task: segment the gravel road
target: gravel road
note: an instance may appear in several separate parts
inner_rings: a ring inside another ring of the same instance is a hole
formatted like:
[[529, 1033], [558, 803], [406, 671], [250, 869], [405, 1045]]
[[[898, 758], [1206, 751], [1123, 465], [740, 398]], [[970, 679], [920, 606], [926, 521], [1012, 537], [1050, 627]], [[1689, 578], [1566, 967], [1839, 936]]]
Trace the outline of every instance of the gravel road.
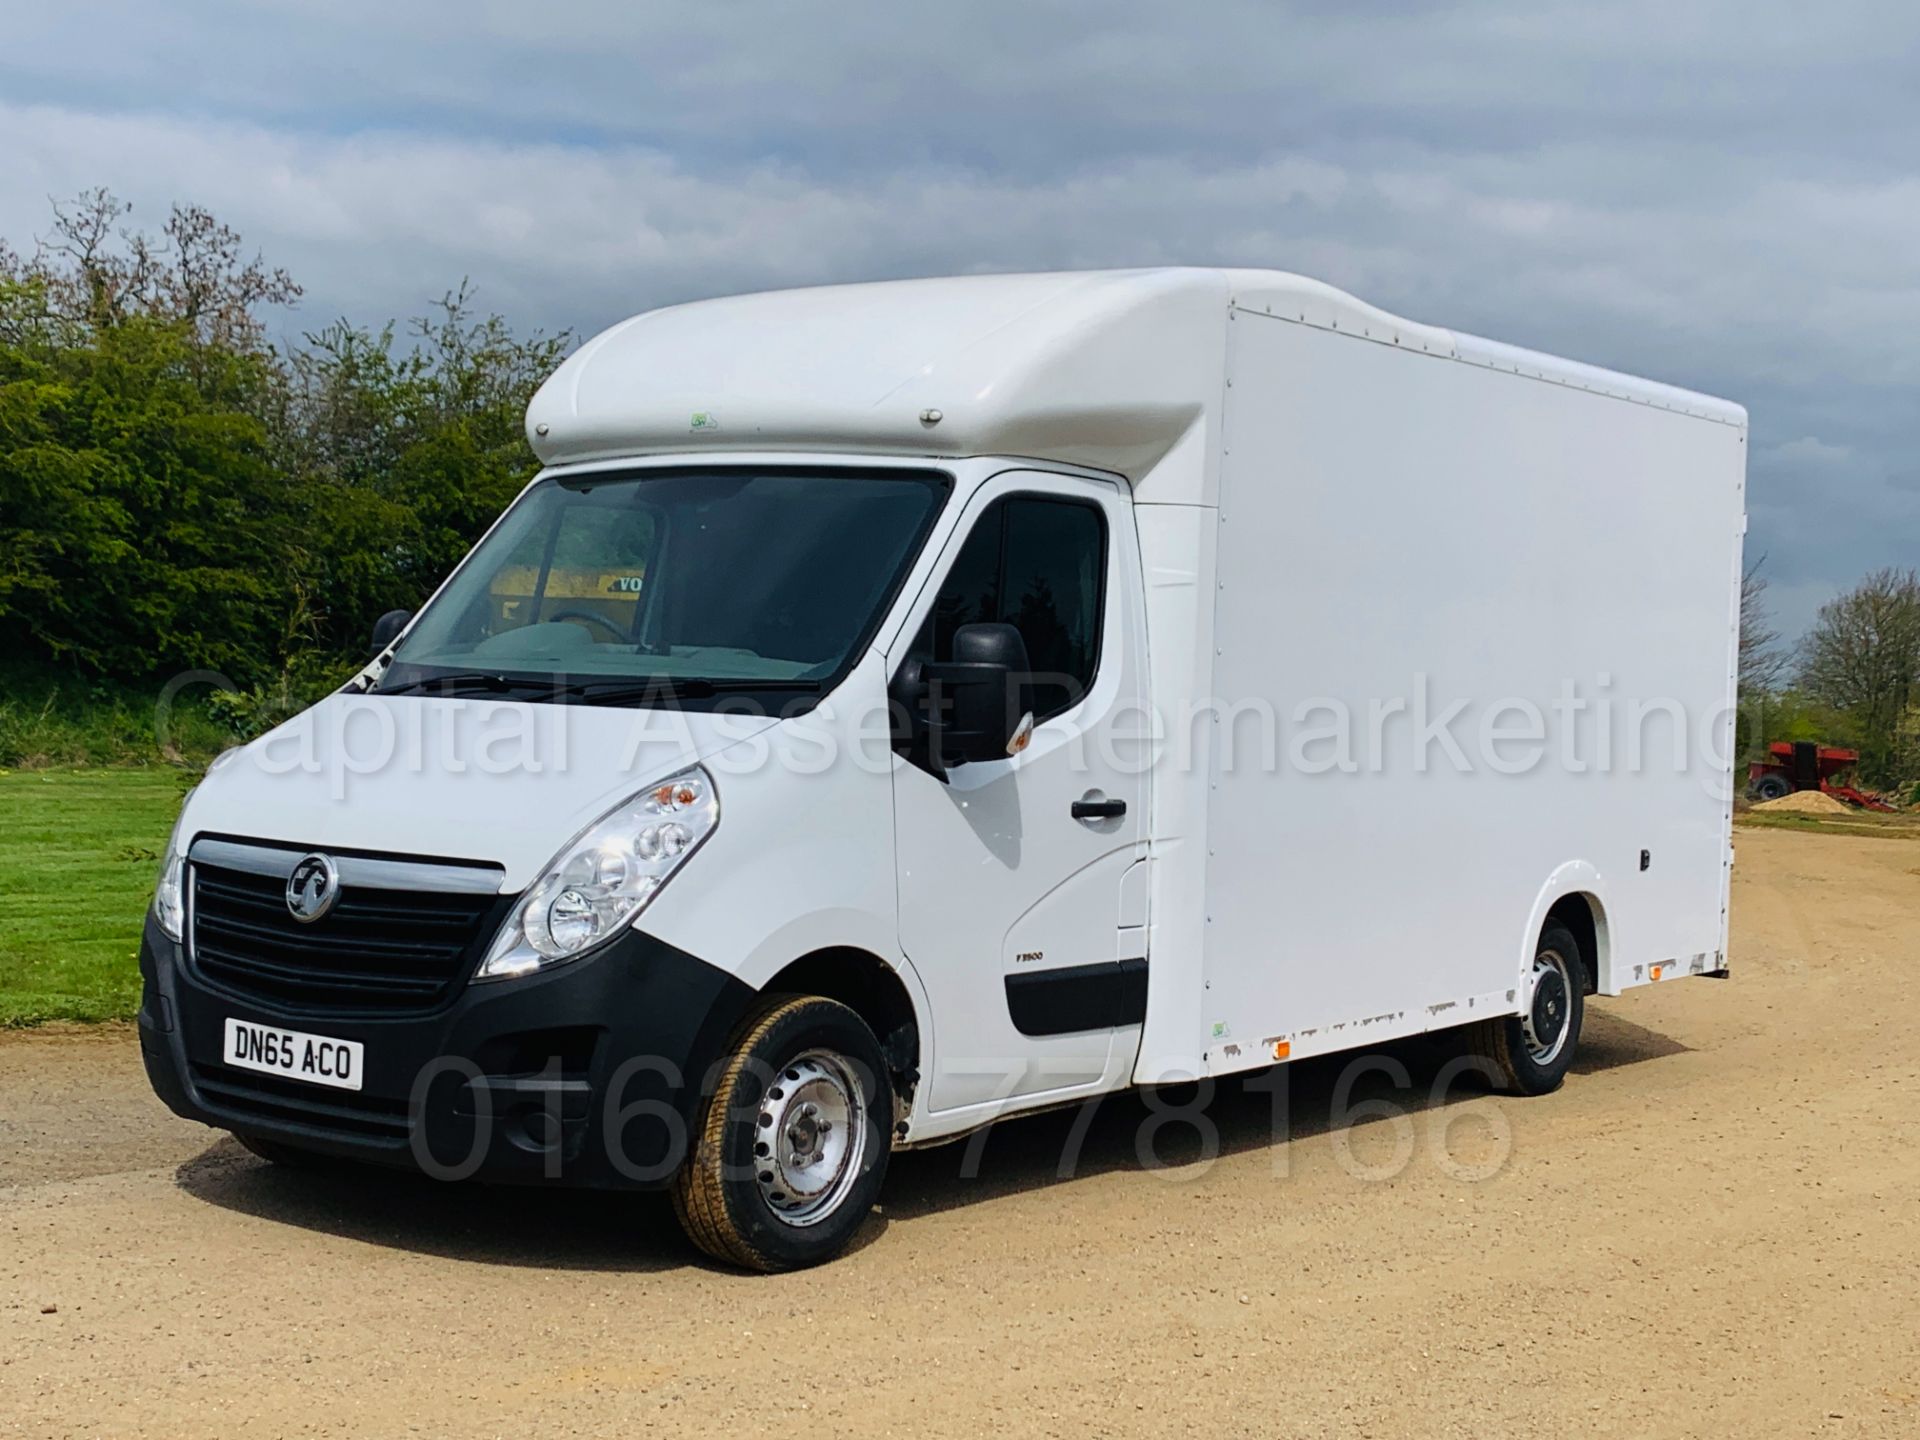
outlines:
[[1341, 1061], [1303, 1063], [1290, 1073], [1292, 1133], [1275, 1137], [1273, 1093], [1227, 1086], [1207, 1109], [1220, 1152], [1207, 1161], [1190, 1124], [1168, 1121], [1154, 1137], [1168, 1167], [1143, 1165], [1136, 1146], [1147, 1108], [1131, 1098], [1102, 1106], [1071, 1179], [1056, 1176], [1073, 1113], [1002, 1125], [971, 1158], [965, 1145], [897, 1158], [880, 1215], [843, 1262], [798, 1276], [749, 1278], [699, 1264], [655, 1200], [441, 1187], [400, 1177], [299, 1176], [262, 1166], [221, 1135], [174, 1119], [148, 1094], [131, 1031], [0, 1036], [0, 1435], [301, 1436], [1208, 1434], [1263, 1436], [1920, 1436], [1920, 1028], [1911, 999], [1920, 970], [1920, 842], [1742, 829], [1736, 875], [1732, 981], [1671, 983], [1595, 1004], [1577, 1072], [1555, 1097], [1516, 1102], [1466, 1090], [1430, 1100], [1444, 1048], [1400, 1045], [1346, 1094]]

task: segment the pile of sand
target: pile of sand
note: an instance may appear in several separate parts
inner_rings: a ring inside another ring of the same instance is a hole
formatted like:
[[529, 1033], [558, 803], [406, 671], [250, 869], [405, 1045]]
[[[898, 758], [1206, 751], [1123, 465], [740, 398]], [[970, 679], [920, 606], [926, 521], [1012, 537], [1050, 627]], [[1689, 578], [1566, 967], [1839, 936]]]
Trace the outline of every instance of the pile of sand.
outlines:
[[1845, 803], [1821, 791], [1815, 790], [1803, 790], [1776, 799], [1756, 804], [1753, 808], [1757, 810], [1817, 814], [1851, 814], [1850, 809]]

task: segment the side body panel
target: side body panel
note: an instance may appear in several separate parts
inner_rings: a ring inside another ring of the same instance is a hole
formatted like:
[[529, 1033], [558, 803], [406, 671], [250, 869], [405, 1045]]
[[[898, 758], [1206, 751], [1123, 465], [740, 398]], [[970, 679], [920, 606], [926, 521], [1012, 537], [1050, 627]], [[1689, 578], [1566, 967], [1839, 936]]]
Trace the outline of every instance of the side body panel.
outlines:
[[1134, 1079], [1145, 1085], [1193, 1078], [1203, 1073], [1202, 1050], [1209, 778], [1214, 728], [1203, 709], [1188, 702], [1211, 691], [1217, 514], [1213, 506], [1137, 505], [1135, 509], [1142, 555], [1154, 716], [1159, 734], [1152, 784], [1149, 930], [1151, 955], [1147, 1012]]
[[1720, 965], [1731, 797], [1729, 681], [1744, 488], [1745, 427], [1241, 310], [1229, 325], [1230, 381], [1218, 529], [1202, 1043], [1212, 1072], [1268, 1063], [1281, 1041], [1295, 1057], [1515, 1010], [1515, 990], [1545, 906], [1568, 889], [1594, 896], [1601, 911], [1600, 988], [1610, 993], [1662, 973], [1692, 973]]

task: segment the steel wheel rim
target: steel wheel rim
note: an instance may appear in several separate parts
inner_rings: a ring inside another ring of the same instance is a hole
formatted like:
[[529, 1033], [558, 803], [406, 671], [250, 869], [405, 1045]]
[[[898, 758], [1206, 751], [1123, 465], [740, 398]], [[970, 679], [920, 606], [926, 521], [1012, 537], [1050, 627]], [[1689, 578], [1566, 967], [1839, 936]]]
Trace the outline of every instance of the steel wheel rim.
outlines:
[[803, 1228], [822, 1222], [842, 1206], [861, 1174], [867, 1142], [866, 1097], [860, 1078], [846, 1058], [829, 1051], [813, 1050], [800, 1054], [773, 1072], [755, 1120], [753, 1161], [757, 1186], [770, 1211], [785, 1224]]
[[1536, 956], [1530, 978], [1528, 1005], [1521, 1018], [1523, 1034], [1529, 1058], [1538, 1066], [1550, 1065], [1560, 1056], [1570, 1037], [1573, 1008], [1573, 977], [1567, 960], [1557, 950], [1546, 950]]

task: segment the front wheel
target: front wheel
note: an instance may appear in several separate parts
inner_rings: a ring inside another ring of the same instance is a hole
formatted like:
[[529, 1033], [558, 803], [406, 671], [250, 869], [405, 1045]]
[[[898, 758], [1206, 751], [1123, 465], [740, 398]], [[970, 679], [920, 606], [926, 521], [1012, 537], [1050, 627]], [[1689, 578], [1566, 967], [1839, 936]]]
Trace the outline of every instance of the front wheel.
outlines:
[[893, 1097], [879, 1042], [855, 1011], [819, 996], [771, 1000], [738, 1029], [716, 1084], [704, 1103], [690, 1155], [675, 1179], [672, 1195], [676, 1213], [686, 1234], [701, 1250], [724, 1262], [764, 1272], [795, 1269], [829, 1260], [845, 1249], [878, 1196], [889, 1160]]
[[1550, 923], [1543, 929], [1522, 995], [1524, 1008], [1520, 1014], [1481, 1022], [1468, 1030], [1468, 1049], [1487, 1062], [1493, 1079], [1505, 1089], [1525, 1095], [1542, 1095], [1558, 1089], [1571, 1065], [1583, 1025], [1587, 970], [1576, 936], [1562, 924]]

